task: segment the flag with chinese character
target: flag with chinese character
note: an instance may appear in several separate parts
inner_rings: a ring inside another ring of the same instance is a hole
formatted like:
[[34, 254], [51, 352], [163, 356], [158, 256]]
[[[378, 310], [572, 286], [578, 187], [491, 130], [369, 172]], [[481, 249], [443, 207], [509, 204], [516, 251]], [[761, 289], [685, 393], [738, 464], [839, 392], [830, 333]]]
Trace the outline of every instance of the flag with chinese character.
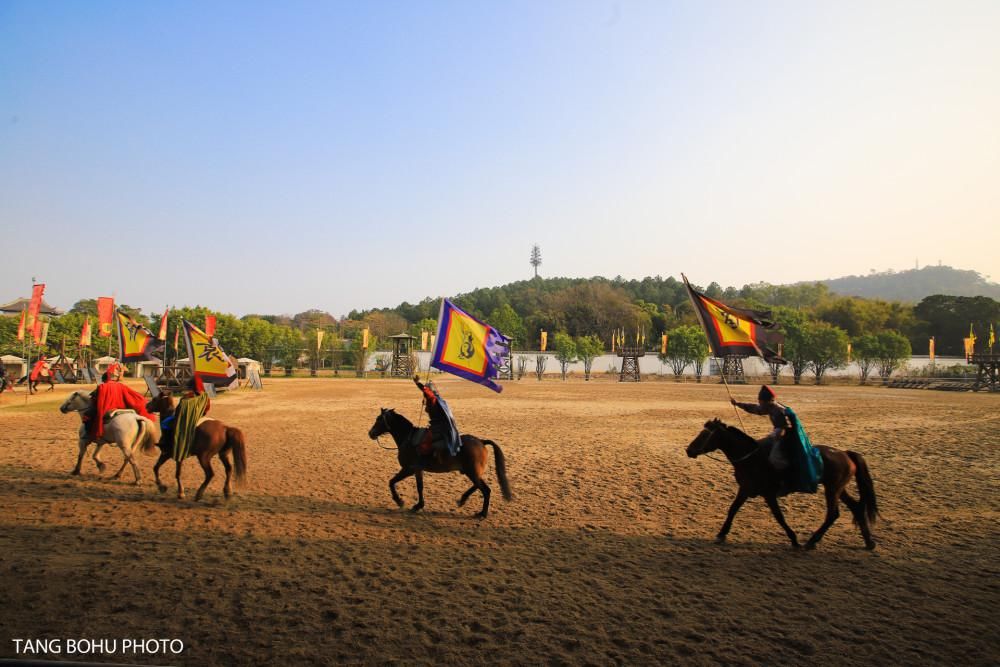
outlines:
[[99, 297], [97, 301], [98, 326], [100, 337], [108, 337], [112, 334], [115, 310], [113, 297]]
[[153, 354], [158, 351], [157, 340], [152, 331], [138, 323], [132, 317], [119, 310], [115, 310], [115, 316], [117, 327], [120, 356], [121, 362], [131, 362], [147, 360], [160, 361]]
[[182, 323], [186, 345], [193, 373], [204, 382], [210, 383], [216, 386], [227, 386], [236, 379], [237, 372], [230, 359], [216, 339], [210, 336], [188, 320], [183, 320]]
[[509, 355], [510, 339], [489, 325], [479, 321], [444, 298], [440, 310], [436, 343], [430, 365], [441, 370], [483, 385], [497, 392], [501, 391], [502, 387], [493, 382], [504, 357]]
[[688, 293], [715, 357], [731, 355], [748, 356], [758, 356], [770, 363], [787, 363], [776, 351], [778, 344], [783, 341], [783, 335], [777, 330], [777, 326], [771, 319], [770, 312], [736, 308], [725, 304], [693, 289], [682, 273]]
[[22, 312], [22, 316], [21, 316], [17, 331], [17, 340], [22, 341], [24, 340], [26, 327], [26, 321], [27, 309], [23, 307]]
[[91, 329], [89, 321], [89, 315], [85, 319], [82, 329], [79, 344], [80, 347], [89, 347], [92, 342]]

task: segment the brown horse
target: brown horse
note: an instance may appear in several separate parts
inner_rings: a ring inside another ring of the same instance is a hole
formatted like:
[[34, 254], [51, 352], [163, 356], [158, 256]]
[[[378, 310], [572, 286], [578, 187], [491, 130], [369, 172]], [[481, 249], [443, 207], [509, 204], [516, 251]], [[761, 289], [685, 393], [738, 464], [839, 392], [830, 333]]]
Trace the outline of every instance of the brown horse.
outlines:
[[[751, 437], [736, 427], [728, 426], [717, 418], [705, 423], [703, 430], [688, 446], [686, 452], [692, 458], [720, 449], [734, 466], [734, 473], [739, 489], [716, 540], [719, 544], [724, 542], [737, 512], [749, 497], [763, 496], [774, 517], [796, 548], [800, 546], [796, 535], [786, 522], [777, 501], [779, 490], [779, 479], [768, 463], [768, 452]], [[854, 523], [860, 528], [867, 549], [875, 549], [876, 543], [870, 534], [870, 525], [874, 523], [878, 515], [877, 502], [872, 479], [864, 458], [856, 452], [839, 450], [828, 446], [817, 445], [823, 461], [823, 470], [820, 482], [824, 487], [827, 510], [825, 520], [805, 544], [806, 549], [813, 549], [839, 515], [838, 501], [843, 501], [853, 514]], [[856, 480], [861, 499], [856, 500], [845, 490], [853, 476]]]
[[[229, 451], [233, 452], [235, 464], [235, 479], [238, 486], [245, 480], [247, 465], [245, 440], [241, 430], [234, 427], [228, 427], [218, 419], [208, 418], [201, 421], [196, 428], [194, 438], [187, 456], [196, 456], [204, 471], [205, 480], [196, 493], [195, 500], [200, 500], [214, 475], [210, 460], [217, 455], [225, 468], [226, 476], [224, 487], [224, 495], [228, 499], [233, 491], [231, 481], [233, 466], [229, 460]], [[163, 437], [154, 445], [160, 447], [161, 453], [153, 469], [158, 489], [162, 494], [168, 488], [161, 483], [158, 472], [163, 463], [173, 457], [174, 441], [174, 429], [163, 431]], [[149, 412], [159, 413], [161, 422], [174, 415], [175, 407], [171, 392], [163, 391], [145, 406]], [[178, 498], [184, 498], [184, 491], [181, 479], [182, 461], [177, 461], [175, 474], [178, 488]], [[148, 443], [143, 451], [151, 450], [153, 445]]]
[[419, 501], [410, 511], [417, 512], [424, 508], [423, 485], [423, 472], [440, 473], [459, 471], [468, 477], [472, 483], [472, 487], [462, 494], [457, 504], [461, 508], [476, 489], [482, 493], [484, 500], [482, 509], [476, 516], [480, 518], [487, 518], [490, 503], [491, 489], [482, 479], [488, 459], [486, 444], [494, 448], [496, 472], [504, 499], [511, 500], [512, 496], [506, 473], [505, 458], [499, 446], [491, 440], [483, 440], [471, 435], [461, 435], [462, 446], [456, 456], [448, 455], [441, 459], [428, 459], [419, 455], [414, 437], [418, 430], [408, 419], [391, 409], [383, 409], [368, 433], [373, 440], [389, 432], [398, 448], [398, 459], [401, 469], [389, 482], [392, 498], [400, 508], [405, 504], [396, 491], [396, 483], [415, 475]]

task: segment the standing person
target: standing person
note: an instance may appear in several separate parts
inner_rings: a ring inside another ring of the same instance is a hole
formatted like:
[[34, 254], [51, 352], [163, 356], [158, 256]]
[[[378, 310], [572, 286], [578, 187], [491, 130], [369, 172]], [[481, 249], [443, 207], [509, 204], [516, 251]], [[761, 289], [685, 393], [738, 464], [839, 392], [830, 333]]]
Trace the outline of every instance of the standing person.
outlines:
[[455, 421], [447, 404], [430, 381], [425, 385], [420, 382], [418, 377], [413, 377], [415, 384], [421, 391], [424, 397], [424, 408], [430, 418], [429, 429], [431, 436], [431, 449], [440, 462], [448, 454], [457, 455], [461, 442]]

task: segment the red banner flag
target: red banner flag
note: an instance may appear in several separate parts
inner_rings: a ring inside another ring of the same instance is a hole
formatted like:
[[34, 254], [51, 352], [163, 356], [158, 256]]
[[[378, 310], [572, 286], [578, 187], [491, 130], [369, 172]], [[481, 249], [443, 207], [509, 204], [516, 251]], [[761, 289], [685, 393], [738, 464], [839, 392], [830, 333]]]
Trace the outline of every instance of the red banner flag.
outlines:
[[87, 316], [83, 325], [80, 338], [79, 345], [81, 347], [89, 347], [92, 341], [91, 330], [89, 320], [89, 316]]
[[17, 331], [17, 340], [22, 341], [24, 340], [25, 333], [26, 315], [26, 308], [22, 309], [22, 314], [19, 325]]
[[159, 340], [166, 341], [167, 333], [169, 308], [165, 310], [162, 316], [158, 336]]
[[112, 335], [114, 315], [114, 301], [113, 297], [99, 297], [97, 301], [98, 320], [99, 328], [99, 335], [106, 338]]
[[214, 315], [210, 315], [206, 314], [206, 324], [204, 333], [209, 337], [213, 337], [216, 329], [216, 318]]
[[45, 286], [45, 284], [33, 284], [32, 294], [28, 310], [31, 315], [37, 320], [40, 313], [40, 309]]

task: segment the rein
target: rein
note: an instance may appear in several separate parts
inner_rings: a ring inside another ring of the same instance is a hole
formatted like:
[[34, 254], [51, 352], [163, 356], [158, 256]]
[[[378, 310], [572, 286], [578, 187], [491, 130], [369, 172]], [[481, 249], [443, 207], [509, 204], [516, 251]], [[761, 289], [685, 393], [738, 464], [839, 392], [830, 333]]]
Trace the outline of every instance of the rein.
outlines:
[[[760, 450], [761, 446], [762, 445], [758, 444], [748, 453], [735, 460], [726, 459], [722, 459], [712, 456], [710, 452], [703, 453], [706, 457], [719, 462], [735, 464], [742, 462], [750, 458], [754, 454]], [[716, 431], [712, 430], [709, 441], [716, 436]]]
[[[381, 435], [384, 435], [385, 433], [378, 435], [375, 439], [377, 444], [381, 449], [390, 451], [399, 449], [398, 442], [397, 444], [394, 437], [393, 439], [394, 443], [394, 447], [388, 447], [382, 446], [380, 441]], [[386, 433], [391, 433], [391, 427], [386, 417], [386, 413], [383, 411], [380, 416], [384, 424], [386, 429]], [[411, 435], [413, 430], [411, 427]]]

